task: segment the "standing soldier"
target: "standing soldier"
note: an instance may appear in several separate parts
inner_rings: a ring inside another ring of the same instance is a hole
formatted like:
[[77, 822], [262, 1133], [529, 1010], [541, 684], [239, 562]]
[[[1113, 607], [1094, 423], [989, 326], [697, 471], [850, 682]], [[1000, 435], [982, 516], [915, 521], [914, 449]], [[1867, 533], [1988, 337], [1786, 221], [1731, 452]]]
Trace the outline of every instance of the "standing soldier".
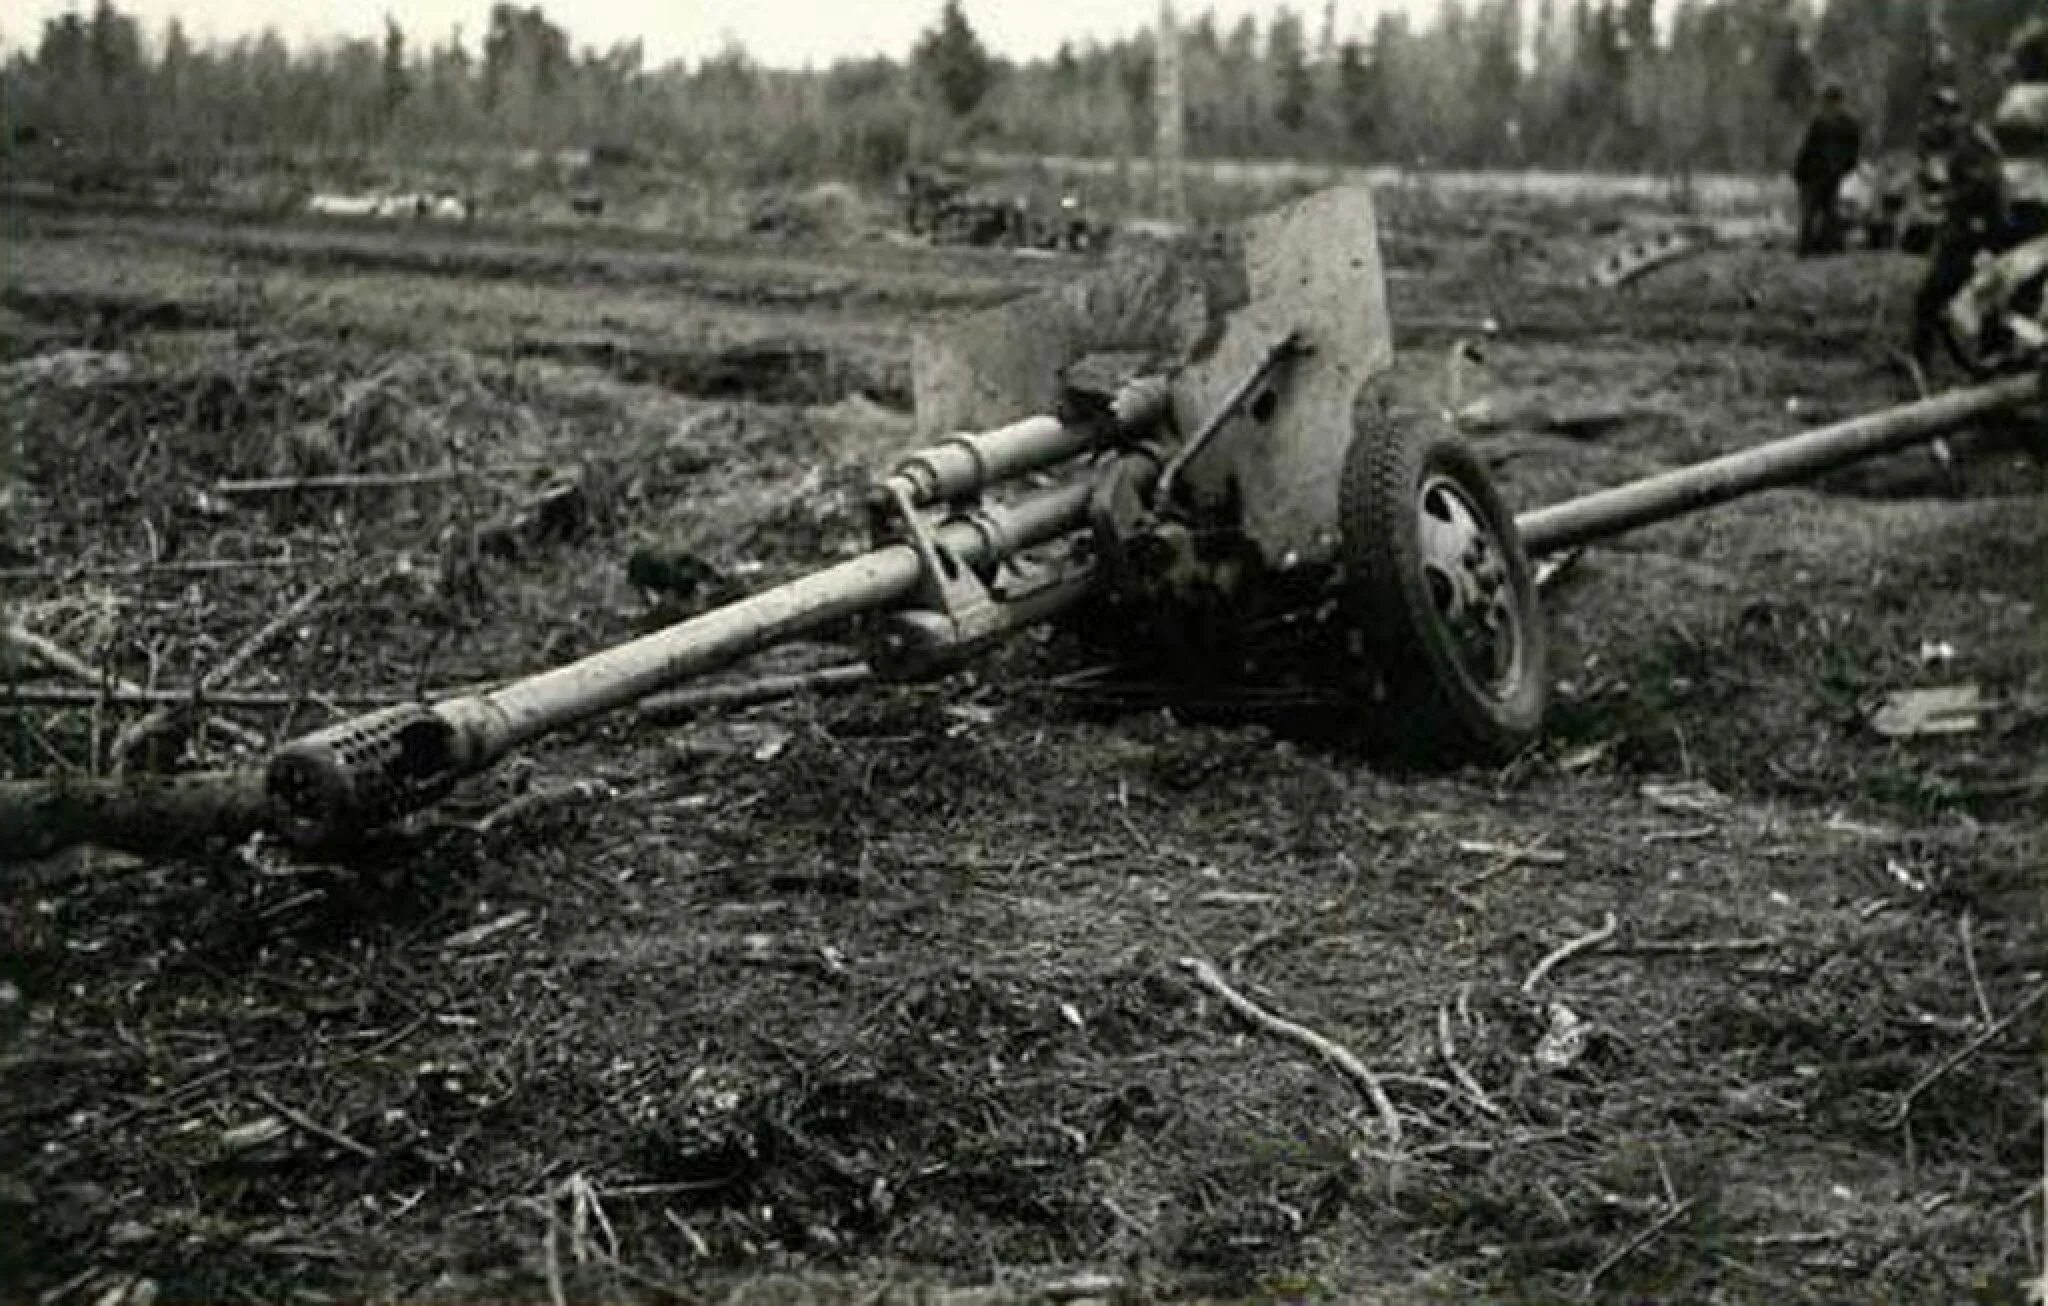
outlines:
[[1848, 109], [1841, 85], [1829, 83], [1822, 92], [1820, 108], [1803, 137], [1791, 172], [1799, 191], [1800, 215], [1797, 250], [1801, 256], [1837, 252], [1844, 247], [1844, 231], [1838, 208], [1838, 191], [1843, 179], [1856, 167], [1860, 157], [1861, 125]]

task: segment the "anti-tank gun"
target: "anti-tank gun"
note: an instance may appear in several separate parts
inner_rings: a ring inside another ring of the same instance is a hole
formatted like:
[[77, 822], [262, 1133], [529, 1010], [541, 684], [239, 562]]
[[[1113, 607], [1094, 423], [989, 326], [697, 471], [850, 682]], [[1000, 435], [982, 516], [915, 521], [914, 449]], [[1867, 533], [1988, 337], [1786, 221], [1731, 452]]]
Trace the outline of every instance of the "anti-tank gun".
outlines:
[[[642, 638], [484, 694], [387, 710], [324, 729], [281, 748], [266, 768], [269, 817], [285, 835], [309, 844], [333, 841], [434, 803], [460, 780], [535, 739], [847, 617], [867, 618], [869, 662], [881, 678], [913, 680], [947, 673], [1003, 637], [1105, 597], [1182, 633], [1200, 631], [1206, 657], [1226, 657], [1255, 626], [1321, 610], [1317, 627], [1341, 626], [1349, 646], [1397, 651], [1373, 661], [1372, 693], [1412, 719], [1411, 730], [1448, 750], [1510, 754], [1541, 726], [1546, 679], [1530, 576], [1506, 510], [1474, 460], [1457, 443], [1419, 441], [1373, 406], [1366, 392], [1392, 359], [1372, 203], [1365, 190], [1332, 191], [1248, 224], [1238, 265], [1204, 278], [1168, 261], [989, 318], [919, 349], [920, 424], [984, 428], [946, 437], [911, 455], [872, 489], [873, 551]], [[1061, 383], [1083, 351], [1131, 360], [1112, 394]]]
[[[265, 765], [256, 820], [303, 844], [341, 842], [427, 806], [517, 748], [783, 641], [859, 617], [877, 676], [913, 680], [945, 674], [1007, 635], [1101, 601], [1217, 674], [1244, 668], [1247, 653], [1276, 629], [1336, 649], [1344, 689], [1402, 718], [1404, 732], [1440, 751], [1506, 755], [1532, 740], [1542, 721], [1546, 673], [1529, 572], [1507, 512], [1474, 459], [1456, 442], [1420, 440], [1379, 406], [1373, 386], [1393, 360], [1372, 202], [1366, 189], [1332, 190], [1247, 224], [1232, 252], [1206, 267], [1162, 254], [920, 342], [916, 363], [921, 429], [944, 433], [872, 487], [873, 550], [668, 628], [484, 693], [383, 709], [287, 742]], [[16, 787], [0, 804], [21, 832], [0, 843], [37, 851], [82, 837], [121, 844], [124, 806]], [[153, 838], [168, 827], [161, 805], [147, 808]]]
[[2014, 377], [1822, 429], [1513, 518], [1467, 446], [1405, 417], [1385, 385], [1393, 354], [1370, 193], [1344, 188], [1252, 221], [1220, 263], [1141, 263], [990, 314], [919, 344], [916, 362], [920, 428], [937, 437], [873, 486], [870, 552], [554, 669], [477, 694], [383, 709], [287, 742], [259, 772], [176, 779], [157, 786], [0, 783], [0, 858], [34, 856], [83, 840], [145, 850], [264, 825], [302, 845], [343, 843], [432, 804], [515, 749], [782, 642], [858, 618], [876, 674], [908, 681], [947, 673], [1012, 633], [1100, 604], [1185, 674], [1256, 680], [1271, 673], [1273, 647], [1297, 653], [1386, 738], [1432, 756], [1509, 756], [1538, 737], [1547, 700], [1547, 662], [1527, 554], [1568, 548], [1902, 446], [2034, 399], [2033, 377]]

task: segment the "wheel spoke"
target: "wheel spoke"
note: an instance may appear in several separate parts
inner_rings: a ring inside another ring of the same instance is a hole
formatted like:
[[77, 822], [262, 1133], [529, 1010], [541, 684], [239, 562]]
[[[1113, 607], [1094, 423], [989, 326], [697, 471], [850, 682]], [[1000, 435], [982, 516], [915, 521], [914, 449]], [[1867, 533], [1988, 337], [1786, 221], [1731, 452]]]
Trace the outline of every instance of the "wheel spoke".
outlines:
[[1420, 542], [1424, 561], [1454, 575], [1465, 572], [1468, 550], [1479, 533], [1477, 523], [1456, 496], [1437, 486], [1425, 487], [1419, 508]]
[[1520, 629], [1497, 540], [1457, 488], [1440, 480], [1424, 483], [1417, 502], [1418, 540], [1423, 572], [1429, 577], [1432, 600], [1459, 662], [1484, 691], [1492, 694], [1513, 677], [1519, 655]]

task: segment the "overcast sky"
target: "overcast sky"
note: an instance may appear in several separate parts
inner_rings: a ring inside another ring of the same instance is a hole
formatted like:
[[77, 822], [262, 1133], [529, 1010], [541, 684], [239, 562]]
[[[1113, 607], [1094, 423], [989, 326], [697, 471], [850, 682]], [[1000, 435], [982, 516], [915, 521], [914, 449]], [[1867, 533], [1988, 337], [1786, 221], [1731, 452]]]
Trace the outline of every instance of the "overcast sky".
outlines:
[[[939, 12], [941, 0], [568, 0], [538, 0], [554, 22], [566, 29], [575, 45], [603, 47], [636, 37], [644, 41], [650, 66], [678, 58], [695, 61], [736, 38], [762, 63], [793, 67], [872, 53], [902, 57]], [[115, 0], [121, 10], [139, 17], [154, 40], [174, 14], [195, 38], [230, 38], [275, 26], [288, 38], [379, 35], [388, 12], [417, 40], [439, 39], [459, 25], [473, 49], [487, 24], [491, 0], [250, 0]], [[982, 40], [998, 53], [1018, 60], [1050, 55], [1063, 39], [1113, 38], [1147, 26], [1157, 18], [1157, 0], [964, 0], [963, 7]], [[89, 13], [93, 0], [9, 0], [0, 7], [0, 37], [10, 46], [33, 45], [44, 19], [71, 10]], [[1439, 0], [1340, 0], [1336, 8], [1339, 37], [1364, 36], [1383, 7], [1429, 15]], [[1275, 0], [1215, 0], [1208, 5], [1177, 0], [1183, 22], [1209, 7], [1225, 29], [1248, 11], [1264, 19]], [[1319, 34], [1325, 0], [1295, 0], [1294, 6], [1306, 19], [1312, 41]]]

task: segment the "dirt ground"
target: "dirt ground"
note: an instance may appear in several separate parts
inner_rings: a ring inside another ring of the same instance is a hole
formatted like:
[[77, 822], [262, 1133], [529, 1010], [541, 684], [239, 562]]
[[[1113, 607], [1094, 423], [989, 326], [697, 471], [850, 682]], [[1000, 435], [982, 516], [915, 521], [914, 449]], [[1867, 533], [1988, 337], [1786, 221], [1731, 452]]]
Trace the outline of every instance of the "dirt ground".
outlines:
[[[1545, 593], [1558, 681], [1546, 743], [1505, 769], [1413, 774], [1232, 707], [1200, 712], [1104, 687], [1072, 640], [1049, 631], [935, 686], [876, 688], [654, 724], [631, 711], [528, 750], [347, 864], [312, 861], [265, 839], [189, 860], [78, 852], [0, 873], [0, 1301], [484, 1300], [975, 1301], [1336, 1298], [1372, 1301], [2017, 1302], [2041, 1263], [2042, 815], [2048, 534], [2037, 424], [2010, 423], [1593, 549]], [[131, 765], [183, 769], [243, 761], [367, 697], [489, 681], [548, 665], [862, 548], [858, 487], [911, 440], [907, 356], [915, 329], [1084, 271], [1088, 261], [869, 244], [675, 247], [633, 232], [382, 228], [19, 205], [0, 250], [0, 455], [15, 469], [0, 590], [13, 621], [118, 679], [179, 688], [280, 694], [132, 750]], [[1912, 384], [1893, 356], [1916, 265], [1874, 252], [1802, 264], [1771, 248], [1723, 248], [1606, 292], [1583, 275], [1620, 215], [1579, 202], [1400, 199], [1383, 213], [1401, 383], [1424, 403], [1466, 410], [1478, 447], [1519, 509], [1904, 399]], [[12, 777], [101, 768], [138, 715], [14, 652], [0, 694], [0, 767]], [[1380, 1077], [1400, 1133], [1334, 1065], [1253, 1029], [1195, 981], [1204, 960], [1249, 998], [1346, 1046]], [[1868, 716], [1889, 691], [1963, 683], [1989, 704], [1967, 733], [1892, 740]], [[470, 475], [377, 491], [260, 493], [222, 481], [458, 467]], [[643, 589], [627, 561], [652, 544], [705, 564], [694, 594]], [[807, 644], [759, 665], [818, 666], [847, 651]], [[1448, 394], [1444, 360], [1460, 340], [1483, 353]]]

